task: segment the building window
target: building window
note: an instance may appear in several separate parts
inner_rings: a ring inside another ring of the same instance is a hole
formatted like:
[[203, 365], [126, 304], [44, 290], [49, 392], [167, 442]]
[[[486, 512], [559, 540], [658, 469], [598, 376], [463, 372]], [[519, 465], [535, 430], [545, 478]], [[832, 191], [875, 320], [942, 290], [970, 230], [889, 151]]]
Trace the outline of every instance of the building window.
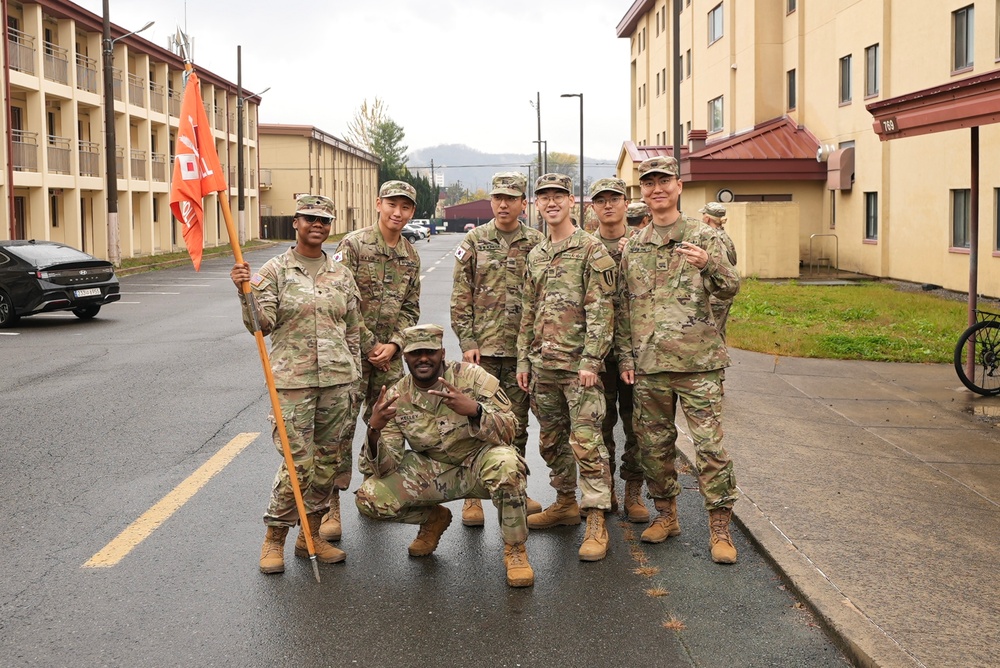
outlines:
[[994, 203], [995, 209], [994, 250], [996, 251], [1000, 251], [1000, 188], [994, 189]]
[[709, 132], [717, 132], [723, 130], [723, 95], [713, 99], [708, 102], [708, 118]]
[[970, 5], [952, 13], [953, 21], [953, 58], [952, 69], [956, 71], [971, 68], [974, 63], [974, 6]]
[[865, 192], [865, 240], [878, 240], [878, 193], [874, 192]]
[[688, 140], [691, 130], [691, 123], [689, 120], [684, 126], [684, 136], [683, 141], [686, 143]]
[[851, 71], [852, 57], [849, 55], [840, 59], [839, 76], [840, 85], [839, 88], [839, 100], [841, 104], [845, 104], [850, 103], [852, 99], [851, 80]]
[[787, 110], [794, 110], [796, 107], [796, 69], [791, 69], [786, 74], [787, 96]]
[[691, 51], [689, 48], [686, 52], [686, 59], [685, 63], [686, 69], [686, 77], [690, 78], [692, 70], [692, 56]]
[[795, 11], [797, 7], [797, 3], [796, 0], [787, 0], [786, 7], [786, 13], [791, 13]]
[[710, 45], [720, 39], [723, 35], [723, 5], [721, 2], [708, 13], [708, 43]]
[[865, 84], [865, 92], [866, 98], [879, 95], [880, 62], [879, 45], [875, 44], [865, 49], [865, 63], [866, 67]]
[[663, 84], [663, 91], [665, 95], [667, 91], [667, 84], [666, 86], [667, 79], [666, 74], [666, 70], [664, 67], [662, 70], [661, 77]]
[[661, 92], [661, 83], [660, 74], [658, 71], [656, 74], [656, 93], [657, 97], [660, 96]]
[[952, 208], [952, 225], [951, 246], [955, 248], [969, 248], [971, 191], [967, 189], [957, 189], [951, 190]]

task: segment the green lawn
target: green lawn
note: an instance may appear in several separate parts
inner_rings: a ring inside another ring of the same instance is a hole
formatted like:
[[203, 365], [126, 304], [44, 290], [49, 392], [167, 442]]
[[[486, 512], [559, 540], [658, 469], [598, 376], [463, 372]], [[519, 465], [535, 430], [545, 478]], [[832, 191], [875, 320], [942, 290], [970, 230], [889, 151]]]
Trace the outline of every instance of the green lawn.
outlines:
[[800, 285], [795, 282], [775, 283], [752, 279], [745, 279], [732, 307], [727, 327], [728, 344], [736, 348], [789, 356], [900, 362], [951, 362], [957, 340], [966, 327], [967, 309], [966, 304], [923, 293], [898, 290], [890, 284], [873, 282], [833, 286]]

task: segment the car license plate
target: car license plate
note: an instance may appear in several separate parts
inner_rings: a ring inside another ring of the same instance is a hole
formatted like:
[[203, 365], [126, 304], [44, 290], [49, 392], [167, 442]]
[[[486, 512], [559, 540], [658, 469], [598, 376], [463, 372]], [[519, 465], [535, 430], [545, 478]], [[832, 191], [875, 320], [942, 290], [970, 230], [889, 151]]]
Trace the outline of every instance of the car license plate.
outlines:
[[101, 288], [90, 288], [88, 289], [82, 289], [74, 291], [74, 296], [77, 297], [101, 296]]

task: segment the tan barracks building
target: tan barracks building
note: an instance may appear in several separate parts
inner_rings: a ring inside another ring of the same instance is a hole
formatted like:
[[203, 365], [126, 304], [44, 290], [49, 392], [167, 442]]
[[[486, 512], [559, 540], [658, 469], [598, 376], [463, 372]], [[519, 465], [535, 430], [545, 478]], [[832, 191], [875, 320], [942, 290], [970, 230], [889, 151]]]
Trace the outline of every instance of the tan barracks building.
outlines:
[[[680, 133], [684, 210], [690, 215], [710, 200], [727, 201], [730, 233], [737, 244], [744, 275], [797, 276], [800, 263], [942, 286], [959, 291], [968, 290], [971, 243], [978, 215], [979, 293], [1000, 297], [1000, 163], [991, 159], [1000, 143], [1000, 85], [1000, 17], [994, 0], [857, 0], [853, 2], [797, 0], [683, 0], [679, 19], [681, 75], [673, 77], [674, 0], [635, 0], [617, 27], [618, 36], [630, 39], [631, 135], [619, 158], [619, 172], [638, 196], [636, 164], [646, 157], [673, 153], [675, 126]], [[898, 124], [923, 125], [926, 132], [899, 132]], [[984, 156], [975, 172], [970, 162], [976, 149]], [[679, 87], [680, 113], [674, 117], [674, 87]]]
[[[64, 0], [39, 0], [35, 2], [6, 2], [7, 41], [2, 54], [6, 85], [0, 88], [0, 117], [6, 140], [0, 144], [0, 239], [36, 239], [63, 242], [105, 259], [109, 257], [107, 213], [102, 17]], [[125, 257], [171, 252], [185, 249], [180, 227], [169, 210], [174, 147], [183, 91], [183, 61], [173, 53], [129, 32], [142, 26], [113, 27], [113, 92], [120, 256]], [[231, 208], [237, 216], [237, 85], [197, 66], [203, 100], [222, 166], [227, 173]], [[257, 128], [259, 98], [244, 90], [244, 148], [246, 228], [250, 238], [259, 236]], [[205, 247], [229, 243], [217, 195], [205, 197]]]

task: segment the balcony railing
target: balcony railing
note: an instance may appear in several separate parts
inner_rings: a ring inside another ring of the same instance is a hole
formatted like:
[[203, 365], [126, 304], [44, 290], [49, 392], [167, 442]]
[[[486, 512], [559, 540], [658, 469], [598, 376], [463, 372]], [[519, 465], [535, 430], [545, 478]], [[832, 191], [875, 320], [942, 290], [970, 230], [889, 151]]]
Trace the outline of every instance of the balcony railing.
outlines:
[[124, 101], [124, 91], [123, 89], [124, 85], [123, 74], [121, 70], [117, 68], [112, 68], [112, 78], [113, 96], [116, 101]]
[[131, 178], [137, 180], [146, 180], [146, 151], [139, 149], [131, 149], [130, 153], [131, 161]]
[[146, 87], [145, 79], [129, 72], [128, 76], [129, 96], [129, 103], [139, 106], [144, 106], [144, 91]]
[[206, 115], [207, 118], [211, 119], [213, 114], [212, 107], [211, 103], [207, 101], [203, 101], [203, 105], [205, 109]]
[[70, 174], [71, 143], [71, 139], [52, 135], [47, 137], [48, 171], [52, 173], [65, 174]]
[[7, 31], [8, 37], [8, 41], [10, 68], [17, 71], [32, 75], [35, 75], [35, 61], [34, 56], [35, 50], [34, 41], [34, 37], [13, 28], [8, 27]]
[[270, 169], [260, 169], [260, 185], [261, 189], [270, 189], [272, 186], [272, 174]]
[[154, 112], [163, 113], [164, 109], [164, 88], [162, 85], [151, 82], [149, 87], [150, 103], [150, 107]]
[[176, 91], [170, 90], [168, 97], [168, 111], [170, 116], [179, 117], [182, 103], [182, 94]]
[[100, 148], [97, 143], [80, 140], [79, 145], [80, 176], [86, 176], [95, 177], [100, 175]]
[[256, 136], [256, 124], [254, 120], [248, 120], [248, 129], [247, 138], [256, 141], [257, 137]]
[[256, 180], [256, 171], [252, 169], [249, 172], [248, 188], [254, 189], [257, 187]]
[[166, 182], [167, 166], [167, 159], [165, 154], [157, 153], [151, 153], [152, 167], [152, 173], [153, 181], [158, 182]]
[[237, 187], [237, 170], [236, 166], [230, 166], [228, 173], [228, 184], [232, 187]]
[[80, 54], [76, 54], [76, 60], [77, 88], [93, 93], [97, 93], [99, 84], [97, 66], [96, 60]]
[[215, 125], [216, 129], [222, 130], [226, 130], [226, 116], [222, 108], [216, 105], [215, 110]]
[[43, 42], [44, 62], [44, 68], [45, 78], [58, 83], [69, 84], [69, 65], [68, 50], [50, 42]]
[[12, 129], [11, 133], [13, 157], [13, 162], [15, 171], [27, 171], [38, 172], [38, 141], [36, 132], [27, 132], [20, 130]]
[[124, 152], [124, 147], [120, 146], [116, 146], [115, 149], [116, 177], [120, 179], [126, 178]]

